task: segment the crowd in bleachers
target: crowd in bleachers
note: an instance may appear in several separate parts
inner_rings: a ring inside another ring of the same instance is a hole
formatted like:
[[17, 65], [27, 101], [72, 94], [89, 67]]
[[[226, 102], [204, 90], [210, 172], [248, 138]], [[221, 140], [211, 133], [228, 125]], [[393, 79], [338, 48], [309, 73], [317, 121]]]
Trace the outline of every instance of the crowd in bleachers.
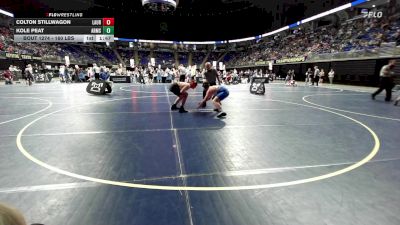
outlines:
[[150, 52], [146, 51], [139, 51], [139, 64], [144, 65], [148, 65], [149, 61], [150, 62], [149, 58], [150, 56]]
[[90, 58], [90, 61], [95, 62], [96, 62], [102, 65], [106, 65], [109, 64], [105, 59], [104, 57], [101, 57], [97, 49], [92, 47], [81, 45], [75, 45], [74, 48], [78, 50], [77, 51], [81, 52], [82, 55], [85, 55]]
[[217, 61], [221, 56], [221, 52], [213, 52], [215, 51], [211, 52], [208, 58], [208, 61]]
[[187, 65], [188, 63], [188, 54], [184, 52], [179, 52], [178, 55], [178, 59], [181, 64]]
[[251, 64], [260, 61], [274, 60], [278, 59], [300, 57], [306, 57], [313, 54], [333, 54], [341, 52], [368, 51], [373, 51], [381, 47], [383, 43], [394, 42], [397, 46], [400, 44], [399, 40], [400, 36], [400, 22], [397, 17], [390, 20], [367, 19], [361, 17], [358, 19], [348, 20], [339, 27], [335, 27], [331, 25], [312, 30], [297, 29], [291, 34], [285, 37], [278, 35], [270, 39], [264, 40], [252, 46], [246, 51], [231, 53], [231, 60], [228, 62], [232, 65], [240, 65]]
[[155, 52], [154, 51], [153, 56], [155, 59], [155, 64], [158, 65], [171, 65], [175, 64], [174, 52], [168, 52], [164, 51], [162, 52]]
[[119, 62], [117, 57], [113, 50], [109, 48], [99, 47], [101, 48], [97, 48], [100, 54], [104, 57], [110, 62], [113, 64], [118, 64]]
[[194, 53], [193, 51], [192, 60], [193, 64], [197, 65], [201, 65], [203, 62], [206, 56], [207, 52], [195, 51]]
[[[238, 51], [229, 50], [223, 51], [208, 51], [178, 52], [178, 62], [175, 62], [174, 50], [160, 52], [162, 51], [152, 50], [157, 65], [173, 65], [177, 63], [181, 64], [188, 65], [189, 61], [189, 54], [192, 54], [192, 65], [201, 65], [205, 60], [210, 61], [223, 61], [228, 65], [236, 66], [245, 65], [251, 65], [258, 61], [264, 61], [300, 57], [307, 57], [324, 54], [333, 54], [345, 52], [371, 51], [372, 52], [376, 51], [387, 43], [400, 46], [400, 25], [399, 16], [393, 16], [389, 18], [375, 19], [369, 19], [359, 16], [346, 21], [339, 26], [330, 25], [321, 27], [314, 29], [301, 27], [286, 33], [280, 33], [273, 37], [267, 38], [246, 46], [244, 50]], [[104, 45], [88, 44], [39, 43], [21, 43], [13, 42], [12, 37], [12, 30], [7, 27], [0, 27], [0, 51], [12, 53], [34, 55], [41, 56], [44, 60], [63, 62], [65, 56], [69, 56], [72, 63], [81, 65], [93, 63], [97, 63], [101, 65], [112, 65], [120, 64], [120, 58], [125, 65], [129, 65], [129, 59], [135, 58], [133, 53], [137, 50], [139, 59], [137, 63], [141, 65], [148, 65], [150, 62], [150, 49], [138, 50], [123, 48], [117, 45], [110, 47]], [[113, 51], [114, 47], [118, 51]]]
[[130, 49], [125, 49], [121, 47], [117, 49], [118, 54], [120, 55], [123, 60], [123, 63], [124, 61], [125, 65], [129, 65], [130, 63], [130, 59], [133, 59], [134, 57], [134, 51]]

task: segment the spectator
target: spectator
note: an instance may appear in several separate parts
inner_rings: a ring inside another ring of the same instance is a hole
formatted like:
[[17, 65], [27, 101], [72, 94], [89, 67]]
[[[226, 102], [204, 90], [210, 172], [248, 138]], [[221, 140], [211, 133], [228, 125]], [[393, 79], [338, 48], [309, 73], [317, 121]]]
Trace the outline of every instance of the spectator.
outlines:
[[325, 74], [324, 69], [321, 69], [319, 75], [319, 79], [320, 77], [319, 82], [322, 83], [323, 83], [325, 76]]
[[333, 69], [332, 68], [328, 74], [328, 76], [331, 86], [333, 84], [333, 80], [335, 75], [335, 73]]
[[8, 84], [13, 84], [13, 76], [10, 70], [6, 70], [5, 72], [4, 70], [3, 76], [5, 80], [5, 84], [7, 85]]
[[316, 86], [318, 86], [318, 85], [320, 73], [320, 69], [319, 71], [318, 66], [315, 66], [314, 69], [314, 75], [312, 80], [312, 84], [313, 86], [315, 82]]
[[311, 81], [313, 74], [312, 76], [312, 72], [311, 68], [308, 68], [308, 69], [305, 75], [306, 77], [305, 81], [305, 85], [309, 85], [307, 84], [311, 83]]

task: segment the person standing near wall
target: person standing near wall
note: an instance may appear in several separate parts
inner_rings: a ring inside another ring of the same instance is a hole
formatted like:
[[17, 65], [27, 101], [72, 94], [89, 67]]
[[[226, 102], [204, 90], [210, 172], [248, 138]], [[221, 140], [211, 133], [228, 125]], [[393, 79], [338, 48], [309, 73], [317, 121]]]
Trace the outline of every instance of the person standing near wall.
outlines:
[[320, 76], [319, 81], [321, 84], [323, 83], [325, 78], [325, 74], [324, 69], [321, 69], [320, 73], [319, 74], [319, 78]]
[[328, 74], [328, 76], [330, 84], [331, 86], [333, 83], [333, 81], [335, 73], [333, 69], [332, 68]]
[[315, 66], [314, 69], [314, 75], [312, 80], [312, 84], [313, 86], [315, 82], [317, 87], [318, 86], [320, 71], [318, 68], [318, 66]]
[[165, 71], [162, 69], [160, 69], [161, 75], [161, 81], [162, 83], [166, 83], [168, 75], [168, 73], [165, 69]]
[[157, 69], [157, 83], [162, 83], [162, 69], [158, 68]]
[[95, 74], [100, 75], [101, 69], [96, 63], [93, 63], [94, 76], [95, 75], [97, 75]]
[[33, 69], [31, 65], [32, 64], [28, 64], [26, 68], [25, 69], [25, 74], [27, 85], [31, 86], [33, 81]]
[[306, 79], [305, 80], [305, 84], [306, 86], [310, 84], [308, 83], [311, 83], [311, 79], [310, 81], [312, 75], [312, 71], [311, 68], [308, 68], [307, 72], [305, 73]]
[[385, 101], [389, 102], [390, 100], [391, 102], [392, 89], [394, 86], [393, 78], [395, 65], [396, 64], [396, 60], [390, 60], [388, 64], [388, 65], [383, 66], [380, 72], [380, 84], [379, 88], [376, 92], [372, 94], [372, 99], [375, 100], [376, 95], [377, 95], [385, 89], [386, 93], [386, 96]]
[[288, 84], [290, 82], [291, 74], [292, 73], [291, 70], [288, 70], [287, 74], [285, 78], [285, 84]]
[[11, 72], [9, 71], [11, 70], [7, 70], [3, 72], [3, 76], [5, 80], [5, 84], [8, 85], [6, 84], [11, 84], [9, 85], [13, 84], [13, 76]]
[[148, 83], [151, 84], [154, 82], [154, 76], [156, 73], [155, 69], [153, 68], [155, 67], [150, 66], [148, 69]]
[[138, 80], [140, 84], [145, 84], [144, 74], [145, 72], [145, 70], [142, 66], [138, 71]]
[[186, 73], [187, 73], [186, 69], [183, 65], [182, 63], [178, 68], [179, 78], [179, 82], [185, 82], [186, 77]]

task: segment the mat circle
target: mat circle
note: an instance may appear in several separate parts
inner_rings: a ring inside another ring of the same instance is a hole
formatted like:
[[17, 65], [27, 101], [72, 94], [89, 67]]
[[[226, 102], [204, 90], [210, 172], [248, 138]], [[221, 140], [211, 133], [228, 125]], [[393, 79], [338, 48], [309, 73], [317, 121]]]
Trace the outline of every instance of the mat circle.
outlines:
[[[306, 107], [313, 108], [339, 116], [343, 117], [354, 122], [367, 130], [373, 139], [374, 145], [372, 149], [368, 155], [356, 163], [342, 169], [329, 173], [309, 178], [277, 183], [252, 185], [236, 186], [168, 186], [132, 183], [109, 180], [87, 176], [67, 171], [48, 164], [32, 156], [24, 147], [21, 140], [24, 133], [31, 125], [44, 118], [53, 114], [73, 108], [88, 105], [113, 101], [121, 101], [130, 99], [132, 98], [120, 98], [122, 99], [117, 99], [95, 102], [69, 107], [46, 114], [32, 121], [22, 128], [19, 132], [16, 139], [16, 143], [20, 152], [27, 158], [37, 164], [54, 172], [82, 180], [117, 186], [135, 188], [159, 190], [163, 190], [180, 191], [184, 190], [189, 191], [225, 191], [246, 190], [263, 189], [298, 185], [322, 180], [337, 176], [351, 171], [363, 165], [369, 161], [378, 153], [380, 146], [380, 140], [374, 131], [366, 125], [359, 121], [348, 116], [323, 108], [291, 102], [279, 100], [267, 100], [270, 101], [279, 102], [289, 104]], [[141, 97], [135, 97], [140, 98], [152, 97], [150, 96], [145, 96]]]

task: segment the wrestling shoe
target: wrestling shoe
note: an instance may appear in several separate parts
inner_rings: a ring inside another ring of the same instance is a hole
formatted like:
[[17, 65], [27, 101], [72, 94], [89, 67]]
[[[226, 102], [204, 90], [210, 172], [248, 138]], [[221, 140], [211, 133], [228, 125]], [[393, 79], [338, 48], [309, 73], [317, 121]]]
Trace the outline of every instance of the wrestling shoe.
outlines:
[[179, 109], [179, 113], [187, 113], [189, 112], [185, 110], [184, 107], [180, 107]]
[[180, 109], [175, 105], [177, 104], [174, 104], [171, 106], [171, 110], [174, 111]]
[[225, 117], [227, 114], [224, 112], [222, 112], [218, 114], [217, 117], [220, 118]]

